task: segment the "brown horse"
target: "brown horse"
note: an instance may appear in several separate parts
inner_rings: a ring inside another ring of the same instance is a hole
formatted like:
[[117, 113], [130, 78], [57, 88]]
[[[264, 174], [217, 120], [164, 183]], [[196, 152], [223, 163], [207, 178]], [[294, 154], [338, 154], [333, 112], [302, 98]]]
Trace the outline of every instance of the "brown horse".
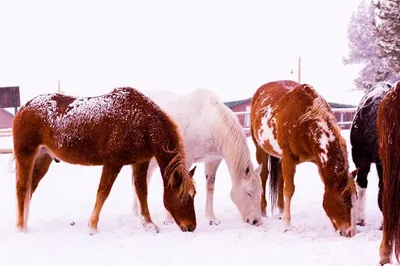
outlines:
[[[283, 191], [279, 205], [283, 205], [283, 215], [285, 230], [289, 230], [291, 217], [290, 206], [292, 197], [295, 189], [294, 182], [294, 176], [297, 164], [304, 162], [314, 162], [318, 167], [320, 176], [325, 185], [325, 191], [323, 199], [323, 206], [335, 229], [342, 235], [349, 237], [355, 235], [355, 211], [354, 204], [356, 200], [356, 193], [354, 181], [355, 170], [352, 174], [349, 173], [348, 158], [345, 140], [340, 134], [340, 129], [328, 104], [310, 85], [297, 83], [293, 81], [278, 81], [268, 83], [260, 87], [253, 96], [251, 104], [251, 133], [261, 160], [265, 160], [270, 155], [281, 159], [278, 165], [277, 175], [271, 175], [271, 179], [279, 177], [279, 172], [282, 171], [283, 185], [279, 185], [279, 180], [270, 180], [272, 198], [276, 198], [278, 188]], [[263, 189], [265, 190], [265, 182], [263, 179]], [[261, 178], [266, 179], [266, 174]], [[267, 156], [261, 153], [265, 152]]]
[[388, 92], [383, 98], [378, 111], [377, 123], [379, 147], [379, 154], [382, 162], [383, 170], [383, 192], [382, 203], [383, 225], [383, 236], [380, 248], [381, 265], [390, 263], [393, 249], [396, 258], [399, 262], [400, 252], [400, 207], [400, 157], [399, 153], [400, 149], [400, 83], [396, 83], [398, 84]]
[[135, 187], [141, 206], [142, 223], [145, 228], [158, 232], [159, 228], [153, 223], [148, 209], [146, 176], [150, 160], [154, 156], [159, 163], [164, 185], [164, 204], [182, 231], [194, 231], [196, 226], [194, 203], [195, 188], [192, 177], [194, 170], [188, 171], [186, 165], [186, 159], [181, 136], [176, 125], [167, 114], [162, 111], [158, 105], [133, 88], [117, 88], [110, 93], [98, 97], [76, 98], [59, 94], [46, 94], [35, 97], [24, 105], [15, 116], [13, 125], [14, 154], [16, 162], [17, 229], [26, 232], [30, 200], [40, 181], [47, 172], [52, 161], [63, 161], [73, 164], [103, 166], [95, 205], [89, 221], [90, 233], [98, 232], [99, 214], [117, 176], [124, 165], [131, 165], [135, 179]]

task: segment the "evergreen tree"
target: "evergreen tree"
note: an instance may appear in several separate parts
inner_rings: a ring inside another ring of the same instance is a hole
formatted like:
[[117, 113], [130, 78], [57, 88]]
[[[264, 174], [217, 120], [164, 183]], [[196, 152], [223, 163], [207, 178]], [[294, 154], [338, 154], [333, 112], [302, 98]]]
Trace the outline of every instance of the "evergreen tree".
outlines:
[[354, 81], [357, 88], [366, 90], [372, 87], [377, 82], [376, 78], [381, 78], [382, 74], [379, 74], [385, 65], [384, 60], [379, 60], [378, 55], [379, 48], [377, 45], [377, 40], [375, 35], [374, 14], [375, 8], [371, 1], [363, 0], [359, 5], [357, 11], [353, 13], [348, 26], [349, 56], [343, 60], [345, 64], [363, 64], [363, 67], [358, 76]]
[[381, 58], [385, 58], [387, 61], [389, 69], [391, 75], [400, 73], [400, 0], [380, 0], [375, 4], [376, 10], [376, 23], [375, 32], [377, 39], [377, 44], [379, 48], [378, 57]]

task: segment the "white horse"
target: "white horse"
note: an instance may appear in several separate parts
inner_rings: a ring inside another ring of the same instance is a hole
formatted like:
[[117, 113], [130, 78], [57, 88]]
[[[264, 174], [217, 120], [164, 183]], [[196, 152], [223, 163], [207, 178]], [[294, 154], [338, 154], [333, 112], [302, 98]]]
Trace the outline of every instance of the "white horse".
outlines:
[[[260, 204], [261, 194], [260, 173], [262, 164], [255, 170], [252, 163], [245, 133], [236, 116], [213, 92], [201, 89], [187, 95], [181, 96], [166, 92], [143, 92], [154, 101], [177, 122], [183, 136], [185, 149], [187, 156], [187, 165], [190, 166], [194, 163], [204, 163], [207, 187], [206, 202], [206, 217], [211, 225], [220, 223], [214, 215], [213, 205], [214, 184], [217, 170], [223, 158], [226, 162], [232, 179], [231, 199], [237, 207], [244, 221], [253, 225], [262, 225]], [[148, 183], [157, 165], [157, 161], [153, 158], [150, 163], [148, 174]], [[137, 197], [133, 188], [133, 213], [138, 216]], [[166, 223], [172, 221], [171, 216], [167, 213]]]

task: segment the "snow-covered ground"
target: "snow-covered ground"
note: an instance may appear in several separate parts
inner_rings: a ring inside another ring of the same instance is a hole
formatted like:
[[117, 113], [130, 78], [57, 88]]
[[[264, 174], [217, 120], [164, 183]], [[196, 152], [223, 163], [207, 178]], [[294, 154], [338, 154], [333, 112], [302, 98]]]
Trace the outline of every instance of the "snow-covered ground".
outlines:
[[[164, 213], [162, 202], [162, 188], [159, 173], [153, 178], [149, 192], [149, 205], [153, 220], [162, 228], [159, 234], [143, 231], [139, 219], [132, 216], [131, 172], [129, 167], [123, 168], [101, 213], [99, 224], [100, 234], [94, 236], [88, 235], [87, 222], [94, 204], [101, 168], [70, 165], [65, 163], [53, 164], [34, 195], [31, 206], [28, 234], [14, 232], [15, 216], [15, 174], [12, 172], [14, 165], [10, 163], [10, 155], [0, 155], [0, 266], [22, 265], [39, 266], [120, 265], [202, 265], [231, 265], [353, 265], [358, 266], [377, 265], [379, 261], [378, 251], [382, 233], [378, 230], [381, 220], [381, 214], [377, 205], [377, 175], [373, 166], [369, 179], [369, 186], [367, 192], [367, 226], [360, 228], [356, 236], [350, 239], [341, 237], [336, 234], [322, 207], [323, 185], [317, 173], [317, 169], [312, 163], [305, 163], [298, 166], [295, 178], [296, 189], [292, 202], [292, 231], [283, 233], [283, 222], [274, 217], [264, 218], [262, 227], [254, 227], [242, 222], [236, 208], [230, 199], [229, 194], [231, 183], [225, 163], [222, 163], [216, 177], [215, 212], [221, 223], [218, 227], [208, 225], [205, 218], [205, 180], [202, 164], [198, 168], [195, 175], [197, 187], [197, 195], [195, 200], [198, 224], [195, 233], [183, 233], [174, 225], [163, 225]], [[11, 142], [1, 138], [0, 147], [10, 146]], [[349, 131], [341, 131], [345, 138], [349, 140]], [[254, 156], [254, 146], [249, 138], [249, 144]]]

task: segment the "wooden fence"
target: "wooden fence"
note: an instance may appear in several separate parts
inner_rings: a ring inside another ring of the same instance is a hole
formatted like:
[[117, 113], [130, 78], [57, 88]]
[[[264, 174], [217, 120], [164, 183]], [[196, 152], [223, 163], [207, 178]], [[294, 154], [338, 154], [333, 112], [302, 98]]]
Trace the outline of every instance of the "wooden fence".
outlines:
[[[343, 120], [342, 114], [347, 113], [352, 113], [356, 111], [356, 108], [334, 108], [332, 109], [333, 113], [340, 113], [341, 115], [341, 119], [339, 120]], [[11, 137], [12, 135], [12, 130], [13, 129], [10, 128], [6, 129], [0, 129], [0, 138], [3, 137]], [[344, 128], [348, 129], [352, 123], [352, 121], [337, 121], [338, 125], [342, 128]], [[13, 153], [13, 150], [8, 148], [4, 148], [0, 147], [0, 154], [6, 154]], [[247, 111], [243, 111], [241, 112], [235, 112], [236, 115], [248, 115], [251, 113]], [[250, 128], [248, 127], [244, 127], [245, 132], [249, 137]]]
[[[340, 117], [340, 121], [337, 121], [338, 125], [343, 129], [349, 129], [353, 121], [352, 120], [346, 121], [344, 121], [343, 116], [344, 113], [355, 113], [357, 109], [358, 108], [333, 108], [331, 109], [334, 114], [337, 113], [339, 113], [341, 118]], [[234, 113], [238, 116], [241, 115], [248, 115], [251, 113], [248, 111], [239, 111], [237, 112]], [[250, 134], [250, 128], [248, 127], [244, 127], [246, 134], [248, 137]]]

